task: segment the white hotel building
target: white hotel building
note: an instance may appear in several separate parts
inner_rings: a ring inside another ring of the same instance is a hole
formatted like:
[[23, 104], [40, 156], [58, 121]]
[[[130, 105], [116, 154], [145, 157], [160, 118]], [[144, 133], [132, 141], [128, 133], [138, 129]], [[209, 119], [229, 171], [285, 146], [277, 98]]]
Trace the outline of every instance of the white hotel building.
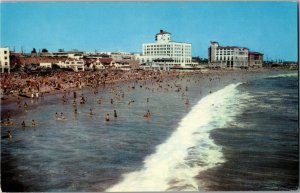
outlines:
[[184, 67], [192, 63], [192, 46], [190, 43], [186, 43], [172, 42], [171, 39], [171, 33], [161, 30], [156, 34], [155, 38], [156, 42], [152, 43], [147, 43], [143, 44], [143, 51], [142, 55], [137, 55], [136, 58], [144, 69], [149, 69], [170, 70], [171, 67], [177, 66]]
[[6, 68], [9, 73], [10, 71], [10, 53], [9, 48], [0, 48], [0, 63], [1, 71], [3, 74]]
[[221, 46], [220, 47], [218, 42], [211, 42], [211, 44], [208, 50], [208, 55], [209, 67], [231, 68], [246, 68], [249, 66], [248, 57], [249, 53], [249, 49], [248, 48], [233, 46], [227, 46], [225, 47]]

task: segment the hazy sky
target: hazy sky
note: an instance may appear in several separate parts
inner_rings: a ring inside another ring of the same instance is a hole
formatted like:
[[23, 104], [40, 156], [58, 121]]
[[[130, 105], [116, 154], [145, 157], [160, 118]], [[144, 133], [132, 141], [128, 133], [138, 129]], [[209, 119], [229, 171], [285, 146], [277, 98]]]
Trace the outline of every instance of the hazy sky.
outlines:
[[67, 50], [76, 49], [84, 51], [111, 51], [142, 52], [142, 43], [154, 42], [155, 34], [161, 29], [171, 32], [173, 41], [192, 43], [192, 52], [193, 56], [207, 57], [207, 50], [211, 41], [217, 41], [222, 45], [227, 46], [233, 45], [247, 47], [252, 51], [258, 51], [265, 54], [265, 58], [274, 59], [297, 60], [297, 2], [171, 2], [94, 2], [59, 3], [55, 2], [40, 3], [34, 2], [22, 3], [0, 3], [1, 9], [1, 47], [7, 46], [11, 48], [15, 47], [16, 51], [20, 51], [22, 45], [28, 53], [34, 48], [39, 49], [46, 48], [50, 51], [56, 51], [60, 48]]

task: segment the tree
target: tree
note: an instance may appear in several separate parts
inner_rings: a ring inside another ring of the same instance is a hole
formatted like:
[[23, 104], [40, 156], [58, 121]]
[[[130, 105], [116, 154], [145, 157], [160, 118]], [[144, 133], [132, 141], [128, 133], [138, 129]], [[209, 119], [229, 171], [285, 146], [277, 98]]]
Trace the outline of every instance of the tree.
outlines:
[[45, 48], [43, 48], [42, 51], [42, 53], [47, 53], [49, 51]]
[[35, 48], [32, 48], [34, 49], [30, 52], [33, 54], [37, 53]]

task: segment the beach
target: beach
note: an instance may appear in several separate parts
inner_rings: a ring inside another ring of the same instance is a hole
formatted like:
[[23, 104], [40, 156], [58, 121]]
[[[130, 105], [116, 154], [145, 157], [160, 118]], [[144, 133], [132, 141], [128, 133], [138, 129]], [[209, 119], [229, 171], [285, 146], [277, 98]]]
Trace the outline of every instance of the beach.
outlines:
[[[33, 83], [21, 83], [19, 79], [23, 75], [14, 75], [18, 81], [7, 82], [6, 92], [10, 93], [20, 83], [23, 92], [30, 97], [19, 97], [13, 93], [5, 95], [6, 99], [1, 101], [2, 136], [6, 135], [7, 130], [11, 130], [12, 138], [1, 141], [1, 168], [9, 168], [1, 172], [2, 191], [162, 191], [171, 190], [175, 191], [190, 190], [254, 190], [248, 186], [238, 187], [229, 184], [222, 186], [220, 181], [213, 180], [227, 164], [231, 164], [230, 160], [240, 160], [229, 156], [232, 151], [228, 146], [229, 137], [223, 133], [217, 128], [232, 128], [231, 124], [236, 123], [235, 127], [243, 121], [237, 121], [249, 101], [249, 93], [246, 86], [267, 77], [282, 74], [295, 73], [294, 71], [282, 70], [259, 69], [250, 71], [242, 70], [211, 70], [207, 72], [187, 73], [133, 72], [129, 73], [99, 74], [90, 72], [74, 74], [69, 73], [54, 75], [47, 77], [36, 77]], [[39, 92], [45, 95], [31, 98], [29, 92]], [[285, 186], [275, 187], [261, 187], [266, 190], [281, 189], [285, 190]], [[296, 130], [291, 130], [288, 136], [294, 135]], [[8, 117], [11, 124], [4, 125]], [[290, 116], [295, 116], [294, 108]], [[295, 187], [291, 183], [287, 189]], [[237, 143], [236, 152], [241, 143]], [[290, 154], [283, 157], [288, 160]], [[20, 124], [25, 121], [25, 128]], [[32, 120], [37, 124], [33, 127]], [[272, 122], [265, 122], [268, 126]], [[221, 133], [227, 137], [220, 137]], [[249, 133], [254, 131], [250, 129]]]

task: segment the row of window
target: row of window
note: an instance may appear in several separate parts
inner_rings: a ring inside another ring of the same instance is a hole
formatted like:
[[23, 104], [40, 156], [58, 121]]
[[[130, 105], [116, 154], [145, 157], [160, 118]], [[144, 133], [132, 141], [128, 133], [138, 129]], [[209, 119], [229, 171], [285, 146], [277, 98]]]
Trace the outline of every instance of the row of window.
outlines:
[[144, 53], [145, 56], [168, 56], [183, 57], [187, 57], [192, 55], [190, 54], [178, 54], [164, 53]]
[[6, 62], [5, 61], [4, 66], [8, 66], [8, 62]]
[[185, 51], [186, 52], [178, 51], [172, 51], [174, 52], [167, 50], [163, 50], [155, 51], [149, 50], [151, 51], [147, 50], [143, 52], [145, 53], [149, 53], [150, 55], [150, 53], [154, 54], [159, 53], [167, 53], [182, 54], [191, 55], [191, 52]]
[[191, 51], [191, 49], [189, 48], [175, 48], [171, 47], [173, 48], [165, 47], [154, 48], [150, 47], [152, 48], [147, 47], [143, 49], [146, 50], [186, 50]]
[[[185, 59], [179, 60], [181, 59], [176, 59], [172, 62], [167, 62], [170, 63], [183, 63], [183, 62], [187, 63], [191, 63], [191, 61], [192, 60], [188, 59], [183, 60]], [[153, 60], [147, 59], [140, 59], [139, 61], [143, 63], [147, 62], [151, 62]]]
[[66, 62], [66, 64], [83, 64], [83, 62]]
[[144, 45], [145, 50], [146, 49], [155, 48], [171, 48], [180, 49], [184, 48], [187, 49], [191, 49], [191, 46], [189, 45], [178, 45], [174, 44], [176, 45], [172, 44], [173, 45], [167, 44], [160, 44], [156, 45]]
[[176, 49], [170, 48], [172, 49], [168, 48], [153, 48], [155, 49], [151, 48], [147, 48], [143, 50], [146, 51], [158, 51], [162, 50], [173, 51], [178, 51], [185, 52], [183, 51], [187, 52], [191, 52], [191, 49]]
[[217, 55], [216, 59], [217, 61], [228, 60], [240, 60], [244, 61], [242, 60], [247, 61], [248, 59], [248, 57], [232, 57], [234, 56], [228, 57], [221, 57], [223, 56], [219, 57]]

